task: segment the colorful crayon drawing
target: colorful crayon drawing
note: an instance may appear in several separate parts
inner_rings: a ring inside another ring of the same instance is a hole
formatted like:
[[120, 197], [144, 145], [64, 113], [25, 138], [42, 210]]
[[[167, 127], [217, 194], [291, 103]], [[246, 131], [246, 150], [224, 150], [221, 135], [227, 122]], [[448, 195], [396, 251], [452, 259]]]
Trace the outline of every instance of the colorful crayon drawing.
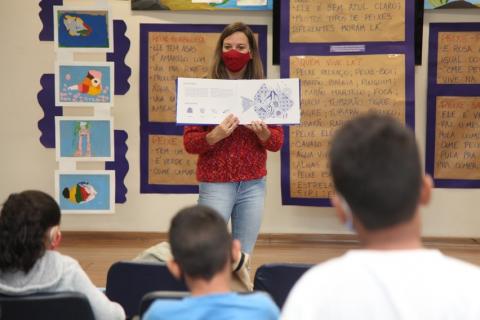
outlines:
[[57, 160], [66, 159], [71, 159], [79, 161], [112, 161], [114, 156], [113, 151], [113, 119], [109, 117], [104, 118], [100, 117], [55, 117], [56, 129]]
[[131, 0], [131, 6], [132, 10], [272, 10], [274, 0]]
[[112, 21], [110, 12], [107, 7], [84, 7], [54, 6], [54, 37], [56, 50], [110, 52], [113, 50]]
[[79, 182], [70, 187], [65, 187], [62, 192], [63, 197], [71, 202], [75, 204], [81, 204], [86, 203], [93, 200], [97, 194], [97, 192], [93, 186], [88, 182]]
[[92, 28], [83, 21], [83, 19], [78, 16], [74, 16], [65, 14], [63, 17], [63, 23], [67, 31], [70, 36], [89, 36], [92, 32]]
[[100, 62], [88, 62], [83, 63], [77, 62], [70, 62], [56, 65], [56, 102], [57, 106], [111, 106], [113, 97], [113, 64], [108, 62], [98, 63]]
[[115, 194], [114, 171], [55, 171], [55, 195], [63, 213], [111, 213], [114, 209]]
[[447, 9], [454, 8], [463, 9], [467, 8], [478, 9], [480, 8], [480, 0], [467, 0], [469, 1], [463, 0], [426, 0], [425, 3], [425, 9]]

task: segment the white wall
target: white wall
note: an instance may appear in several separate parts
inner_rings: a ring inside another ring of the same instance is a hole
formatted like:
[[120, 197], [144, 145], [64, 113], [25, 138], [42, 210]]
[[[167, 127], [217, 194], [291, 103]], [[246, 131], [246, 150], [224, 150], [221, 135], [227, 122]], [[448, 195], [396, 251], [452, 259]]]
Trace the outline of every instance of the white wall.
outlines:
[[[53, 173], [57, 166], [53, 149], [45, 149], [39, 142], [40, 133], [36, 125], [42, 114], [36, 96], [40, 89], [39, 78], [44, 73], [53, 73], [54, 53], [52, 42], [40, 42], [37, 37], [41, 27], [38, 13], [40, 9], [36, 1], [0, 1], [0, 40], [2, 44], [0, 90], [2, 114], [0, 121], [0, 201], [4, 200], [9, 193], [30, 188], [40, 189], [53, 194]], [[112, 215], [65, 215], [62, 222], [64, 230], [93, 231], [166, 231], [171, 217], [181, 206], [196, 203], [196, 195], [140, 194], [139, 101], [139, 23], [214, 23], [225, 24], [234, 21], [243, 21], [249, 24], [267, 24], [269, 28], [269, 49], [271, 49], [271, 16], [265, 12], [131, 12], [129, 0], [110, 0], [114, 18], [126, 20], [127, 26], [127, 35], [131, 41], [131, 46], [125, 62], [133, 69], [130, 81], [131, 87], [127, 95], [115, 97], [114, 117], [116, 129], [127, 130], [129, 137], [127, 141], [129, 149], [127, 155], [130, 166], [125, 182], [128, 189], [126, 204], [116, 205], [116, 213]], [[280, 177], [280, 155], [269, 154], [266, 210], [261, 232], [272, 233], [347, 233], [337, 221], [331, 208], [281, 206]], [[445, 236], [480, 237], [480, 216], [477, 209], [480, 197], [480, 190], [435, 189], [431, 206], [424, 211], [424, 236]], [[453, 12], [427, 12], [425, 17], [423, 66], [416, 68], [416, 132], [423, 151], [425, 146], [427, 47], [429, 22], [451, 21], [480, 22], [480, 16], [476, 11], [458, 10]], [[271, 51], [268, 55], [268, 76], [272, 78], [279, 77], [279, 67], [271, 65]], [[64, 0], [65, 4], [81, 2]]]

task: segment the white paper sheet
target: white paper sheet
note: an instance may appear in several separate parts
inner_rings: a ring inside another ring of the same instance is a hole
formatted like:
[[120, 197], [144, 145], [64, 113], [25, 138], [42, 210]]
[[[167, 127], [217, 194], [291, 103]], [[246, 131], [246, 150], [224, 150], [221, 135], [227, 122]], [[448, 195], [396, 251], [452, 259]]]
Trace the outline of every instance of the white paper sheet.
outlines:
[[228, 80], [185, 78], [178, 78], [177, 85], [177, 124], [220, 124], [227, 115], [234, 114], [239, 118], [241, 124], [248, 124], [255, 120], [262, 120], [268, 124], [300, 124], [300, 118], [299, 79], [273, 79], [251, 80]]

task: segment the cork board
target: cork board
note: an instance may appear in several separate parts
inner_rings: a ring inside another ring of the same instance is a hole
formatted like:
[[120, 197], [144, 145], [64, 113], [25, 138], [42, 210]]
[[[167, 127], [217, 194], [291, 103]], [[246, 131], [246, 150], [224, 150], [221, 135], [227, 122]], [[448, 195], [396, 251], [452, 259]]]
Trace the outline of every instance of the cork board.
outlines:
[[436, 102], [435, 158], [434, 178], [439, 179], [460, 179], [471, 180], [480, 179], [480, 97], [468, 97], [438, 96]]
[[290, 23], [290, 43], [324, 43], [347, 42], [368, 42], [405, 41], [405, 25], [406, 17], [405, 0], [381, 0], [377, 1], [363, 0], [290, 0], [290, 13], [289, 17]]
[[183, 137], [172, 135], [158, 135], [150, 134], [148, 138], [149, 157], [148, 161], [148, 180], [149, 184], [189, 185], [197, 185], [196, 174], [196, 166], [197, 156], [187, 153], [183, 147]]
[[437, 84], [480, 84], [480, 32], [438, 32], [438, 47]]
[[148, 122], [175, 122], [176, 116], [176, 101], [175, 103], [176, 91], [175, 80], [179, 77], [188, 77], [199, 78], [207, 76], [212, 59], [215, 46], [220, 33], [196, 33], [174, 32], [149, 32], [148, 38]]
[[336, 129], [346, 121], [360, 114], [371, 110], [390, 115], [405, 123], [406, 96], [405, 91], [405, 56], [401, 54], [381, 54], [377, 55], [341, 56], [290, 56], [290, 76], [301, 78], [302, 116], [302, 125], [290, 127], [289, 135], [290, 161], [290, 196], [297, 198], [328, 198], [332, 195], [333, 191], [328, 165], [328, 152], [331, 138]]

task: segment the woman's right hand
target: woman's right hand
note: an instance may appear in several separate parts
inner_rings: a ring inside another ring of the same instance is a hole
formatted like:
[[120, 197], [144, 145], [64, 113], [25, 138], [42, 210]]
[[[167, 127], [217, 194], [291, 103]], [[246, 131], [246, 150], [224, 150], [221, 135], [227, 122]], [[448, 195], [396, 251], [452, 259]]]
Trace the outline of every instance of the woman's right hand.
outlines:
[[213, 145], [218, 142], [231, 135], [236, 128], [237, 128], [239, 124], [239, 120], [234, 114], [230, 114], [218, 125], [210, 132], [206, 136], [207, 143], [210, 145]]

